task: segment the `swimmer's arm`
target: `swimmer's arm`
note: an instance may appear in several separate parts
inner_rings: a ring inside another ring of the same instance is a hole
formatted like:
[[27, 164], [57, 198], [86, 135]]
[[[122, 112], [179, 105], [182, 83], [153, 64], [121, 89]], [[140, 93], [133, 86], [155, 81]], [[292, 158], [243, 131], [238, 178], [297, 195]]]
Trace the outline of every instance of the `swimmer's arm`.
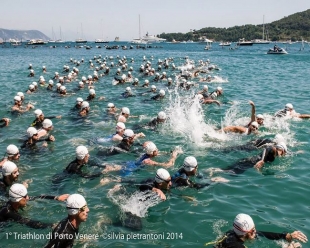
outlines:
[[176, 159], [178, 153], [177, 151], [173, 151], [171, 155], [171, 157], [169, 161], [165, 163], [165, 162], [163, 163], [154, 161], [150, 159], [147, 159], [142, 162], [147, 165], [160, 166], [169, 167], [173, 166]]
[[1, 121], [4, 122], [0, 127], [4, 127], [9, 125], [10, 119], [8, 118], [2, 118]]
[[266, 147], [263, 151], [261, 158], [262, 159], [258, 161], [254, 166], [254, 168], [258, 169], [262, 168], [265, 162], [264, 161], [266, 154]]
[[228, 126], [222, 129], [224, 132], [230, 132], [239, 133], [243, 133], [245, 130], [245, 128], [240, 126]]
[[20, 214], [12, 212], [8, 213], [7, 214], [8, 219], [9, 219], [13, 220], [18, 223], [26, 225], [32, 228], [39, 229], [47, 228], [52, 226], [52, 224], [48, 223], [43, 223], [39, 221], [32, 220], [27, 218], [23, 218]]
[[161, 199], [165, 201], [166, 200], [166, 196], [165, 195], [161, 190], [156, 188], [152, 188], [152, 191], [158, 194], [158, 195]]
[[29, 200], [43, 199], [56, 200], [61, 201], [65, 201], [69, 196], [69, 194], [65, 194], [57, 196], [51, 195], [43, 195], [30, 197]]
[[256, 112], [255, 105], [253, 101], [249, 101], [249, 104], [252, 106], [251, 111], [251, 123], [255, 121], [256, 121]]
[[210, 104], [215, 103], [220, 106], [220, 102], [216, 100], [206, 99], [206, 101], [205, 99], [203, 103], [206, 104]]

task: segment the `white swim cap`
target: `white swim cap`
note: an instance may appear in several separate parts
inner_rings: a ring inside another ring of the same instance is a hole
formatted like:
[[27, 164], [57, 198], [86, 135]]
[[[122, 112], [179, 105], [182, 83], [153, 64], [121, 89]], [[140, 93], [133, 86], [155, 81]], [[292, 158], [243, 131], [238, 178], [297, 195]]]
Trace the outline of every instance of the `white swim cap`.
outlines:
[[276, 146], [276, 148], [281, 149], [286, 153], [287, 151], [287, 147], [285, 143], [283, 142], [279, 142]]
[[17, 96], [24, 97], [24, 93], [22, 92], [17, 92]]
[[30, 68], [32, 65], [33, 64], [29, 64]]
[[37, 134], [37, 129], [33, 127], [29, 127], [27, 130], [27, 133], [29, 138], [33, 137], [33, 135]]
[[58, 87], [56, 88], [61, 87], [61, 83], [57, 83], [56, 85]]
[[19, 96], [15, 96], [14, 99], [14, 101], [21, 101], [21, 97]]
[[168, 78], [168, 82], [171, 82], [172, 80], [172, 78]]
[[144, 149], [146, 153], [146, 154], [150, 155], [154, 154], [152, 153], [157, 150], [157, 148], [155, 144], [153, 142], [149, 141], [148, 141], [144, 147]]
[[87, 205], [85, 198], [82, 195], [78, 194], [73, 194], [68, 197], [66, 202], [68, 203], [66, 204], [68, 215], [75, 215], [79, 213], [80, 208], [82, 208]]
[[92, 76], [90, 75], [88, 75], [88, 79], [92, 79]]
[[81, 80], [79, 83], [80, 86], [84, 85], [84, 84]]
[[123, 138], [130, 138], [134, 136], [135, 135], [133, 131], [134, 130], [128, 129], [127, 129], [124, 131]]
[[165, 91], [164, 90], [160, 90], [159, 93], [160, 96], [165, 96]]
[[89, 103], [87, 101], [83, 101], [82, 105], [81, 106], [82, 109], [87, 108], [89, 107]]
[[77, 103], [82, 102], [83, 102], [83, 99], [80, 97], [79, 96], [76, 100]]
[[293, 105], [291, 103], [287, 103], [285, 106], [285, 109], [289, 109], [287, 110], [292, 109], [293, 109]]
[[254, 121], [250, 124], [253, 126], [257, 128], [258, 128], [258, 123], [255, 121]]
[[158, 119], [165, 120], [166, 119], [166, 115], [165, 112], [161, 111], [160, 111], [157, 116]]
[[59, 77], [59, 81], [63, 81], [63, 77]]
[[124, 80], [126, 79], [126, 75], [124, 74], [120, 77]]
[[196, 168], [198, 163], [197, 162], [196, 158], [192, 156], [189, 156], [185, 158], [184, 161], [183, 166], [186, 172], [187, 171], [192, 171]]
[[136, 79], [135, 77], [134, 82], [138, 82], [139, 81], [137, 77]]
[[38, 109], [37, 108], [34, 112], [35, 116], [38, 117], [43, 114], [42, 110]]
[[131, 72], [129, 70], [128, 75], [131, 75]]
[[116, 106], [112, 103], [108, 103], [107, 107], [110, 108], [112, 108]]
[[43, 123], [42, 121], [43, 128], [49, 128], [53, 126], [52, 121], [49, 119], [44, 119]]
[[170, 177], [170, 175], [168, 171], [165, 169], [162, 168], [158, 169], [155, 176], [155, 180], [157, 183], [161, 183], [165, 181], [168, 181]]
[[23, 198], [27, 196], [28, 192], [27, 193], [27, 189], [23, 184], [17, 183], [16, 183], [12, 185], [9, 190], [9, 200], [12, 202], [18, 202]]
[[203, 88], [204, 90], [208, 90], [208, 86], [206, 85], [204, 85]]
[[233, 225], [233, 229], [235, 233], [239, 236], [243, 236], [244, 235], [250, 231], [255, 227], [254, 223], [252, 219], [249, 215], [245, 214], [238, 214], [235, 219]]
[[11, 175], [11, 174], [17, 167], [15, 163], [10, 161], [6, 161], [3, 165], [2, 168], [2, 172], [3, 176], [6, 176]]
[[37, 82], [32, 82], [32, 85], [37, 86]]
[[131, 88], [130, 87], [126, 87], [126, 92], [130, 92], [131, 90]]
[[89, 92], [90, 95], [95, 95], [95, 90], [94, 89], [90, 89]]
[[13, 156], [19, 153], [19, 149], [13, 144], [9, 144], [11, 145], [7, 146], [6, 152], [8, 156], [9, 157]]
[[218, 85], [217, 89], [218, 91], [222, 91], [222, 87], [219, 87]]
[[55, 72], [56, 77], [58, 75], [60, 74], [57, 72]]
[[122, 113], [124, 114], [128, 114], [129, 116], [130, 112], [129, 108], [125, 107], [122, 108]]
[[62, 91], [66, 90], [66, 87], [65, 86], [61, 86], [60, 89], [60, 91]]
[[29, 71], [32, 73], [34, 73], [34, 70], [32, 69]]
[[163, 75], [166, 75], [166, 72], [163, 72]]
[[124, 131], [125, 127], [125, 124], [122, 122], [118, 122], [116, 126], [116, 128], [123, 129]]
[[82, 146], [78, 146], [76, 149], [76, 158], [79, 160], [85, 159], [84, 158], [88, 153], [88, 149], [84, 146], [80, 145]]
[[276, 134], [275, 138], [275, 142], [280, 143], [280, 142], [284, 142], [284, 137], [280, 134]]
[[149, 84], [149, 80], [146, 79], [145, 82], [145, 84]]
[[82, 80], [85, 81], [86, 79], [85, 75], [84, 77], [83, 75]]
[[49, 80], [49, 85], [53, 85], [53, 80]]
[[154, 85], [151, 86], [152, 89], [156, 89], [156, 86]]
[[264, 116], [262, 114], [258, 114], [256, 117], [259, 119], [264, 119]]
[[34, 89], [36, 87], [32, 84], [30, 84], [29, 87], [30, 90]]

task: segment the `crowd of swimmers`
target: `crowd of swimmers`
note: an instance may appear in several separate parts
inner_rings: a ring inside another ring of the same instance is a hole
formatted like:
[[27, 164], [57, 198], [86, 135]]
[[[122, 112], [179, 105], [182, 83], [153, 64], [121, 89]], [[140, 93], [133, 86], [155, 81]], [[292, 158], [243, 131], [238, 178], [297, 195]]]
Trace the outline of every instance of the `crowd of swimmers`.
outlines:
[[[170, 89], [176, 87], [181, 90], [188, 91], [212, 80], [211, 72], [219, 68], [208, 60], [195, 62], [185, 56], [183, 64], [178, 67], [174, 64], [174, 58], [159, 59], [157, 63], [153, 63], [153, 56], [148, 60], [144, 55], [143, 62], [138, 69], [127, 65], [134, 62], [134, 58], [130, 59], [117, 56], [117, 61], [112, 57], [95, 56], [88, 62], [88, 67], [94, 70], [93, 75], [82, 76], [77, 67], [84, 63], [84, 58], [79, 61], [71, 58], [69, 63], [74, 65], [71, 71], [69, 66], [65, 64], [61, 73], [55, 72], [54, 76], [46, 82], [44, 76], [47, 72], [46, 66], [42, 66], [39, 79], [30, 84], [24, 93], [19, 91], [13, 99], [14, 104], [11, 108], [12, 113], [22, 114], [28, 111], [33, 111], [35, 118], [26, 130], [27, 138], [19, 147], [13, 144], [7, 145], [6, 154], [0, 163], [2, 175], [0, 185], [4, 195], [8, 198], [6, 203], [0, 210], [0, 222], [14, 221], [35, 228], [42, 228], [53, 227], [52, 237], [45, 247], [73, 247], [74, 236], [78, 233], [80, 224], [86, 221], [90, 210], [84, 197], [80, 194], [28, 196], [28, 187], [31, 180], [19, 182], [19, 173], [18, 162], [25, 149], [33, 149], [40, 144], [47, 146], [49, 142], [55, 142], [55, 137], [51, 134], [54, 126], [52, 120], [62, 118], [62, 116], [45, 116], [42, 110], [25, 101], [28, 94], [34, 94], [45, 86], [47, 91], [53, 91], [61, 97], [77, 94], [85, 88], [89, 90], [89, 95], [85, 100], [78, 95], [76, 102], [71, 111], [81, 118], [87, 117], [94, 101], [107, 101], [107, 96], [97, 96], [95, 88], [100, 86], [100, 79], [113, 74], [113, 80], [112, 85], [128, 85], [120, 97], [126, 98], [147, 96], [149, 101], [162, 101], [166, 95], [165, 89]], [[75, 159], [66, 166], [62, 172], [52, 177], [55, 185], [64, 178], [73, 174], [85, 178], [96, 178], [117, 171], [118, 175], [101, 179], [100, 183], [104, 185], [111, 182], [118, 182], [112, 190], [118, 190], [122, 182], [126, 182], [126, 176], [136, 173], [145, 166], [157, 166], [153, 177], [146, 179], [141, 182], [130, 182], [138, 185], [137, 190], [154, 192], [162, 201], [167, 199], [166, 192], [175, 187], [188, 187], [200, 189], [219, 182], [224, 183], [229, 181], [221, 177], [211, 177], [208, 183], [195, 182], [205, 176], [198, 172], [198, 160], [193, 156], [186, 156], [178, 171], [171, 174], [168, 170], [174, 167], [177, 156], [184, 152], [178, 146], [172, 150], [167, 161], [163, 162], [156, 161], [156, 157], [168, 153], [160, 152], [154, 142], [148, 140], [142, 143], [141, 149], [136, 153], [140, 155], [136, 161], [122, 164], [102, 163], [92, 160], [87, 147], [83, 145], [76, 146]], [[149, 122], [142, 125], [136, 124], [128, 124], [128, 120], [138, 116], [131, 115], [129, 107], [116, 108], [115, 103], [109, 102], [106, 108], [106, 115], [115, 121], [115, 133], [108, 138], [116, 145], [100, 150], [98, 156], [109, 156], [131, 152], [136, 141], [147, 137], [141, 130], [144, 126], [155, 130], [168, 120], [168, 113], [161, 111]], [[293, 241], [307, 242], [307, 238], [301, 231], [295, 231], [291, 233], [273, 233], [256, 230], [253, 219], [248, 214], [238, 214], [233, 223], [233, 229], [227, 232], [221, 239], [211, 243], [218, 247], [245, 247], [244, 243], [248, 240], [254, 240], [258, 235], [274, 240], [283, 239], [289, 242], [288, 247], [300, 247], [300, 243]], [[226, 168], [219, 168], [215, 171], [233, 174], [240, 174], [251, 168], [261, 169], [265, 163], [273, 162], [277, 157], [285, 156], [289, 150], [282, 135], [278, 135], [273, 139], [257, 139], [232, 149], [261, 149], [258, 155], [238, 162]], [[56, 225], [26, 218], [18, 211], [26, 206], [29, 202], [37, 199], [44, 199], [60, 201], [66, 201], [67, 216]], [[234, 133], [244, 135], [251, 135], [257, 133], [260, 127], [264, 127], [264, 115], [256, 113], [254, 101], [250, 101], [251, 109], [250, 121], [240, 126], [226, 126], [217, 131], [223, 133]], [[209, 93], [209, 87], [205, 84], [195, 95], [200, 104], [222, 104], [221, 97], [225, 91], [219, 86]], [[310, 115], [296, 113], [292, 104], [288, 103], [273, 116], [277, 118], [310, 118]], [[5, 116], [1, 120], [3, 128], [15, 123]], [[91, 174], [84, 171], [85, 165], [97, 167], [97, 172]], [[36, 72], [30, 63], [28, 77], [35, 78]], [[65, 83], [77, 83], [75, 88], [68, 92]], [[142, 229], [141, 223], [127, 226], [136, 229]], [[73, 234], [68, 236], [73, 238], [61, 239], [59, 234]], [[94, 143], [100, 143], [102, 138], [98, 137]], [[140, 83], [138, 77], [143, 78], [143, 84]], [[134, 94], [132, 88], [139, 92]]]

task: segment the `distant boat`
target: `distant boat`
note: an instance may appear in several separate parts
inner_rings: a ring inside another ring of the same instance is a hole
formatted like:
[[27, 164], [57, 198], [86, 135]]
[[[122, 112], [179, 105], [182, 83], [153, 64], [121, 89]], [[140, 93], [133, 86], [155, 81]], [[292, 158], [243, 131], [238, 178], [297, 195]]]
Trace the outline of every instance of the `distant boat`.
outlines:
[[105, 41], [104, 39], [97, 39], [96, 38], [95, 43], [109, 43], [109, 41]]
[[201, 38], [199, 41], [199, 43], [204, 43], [211, 44], [213, 41], [209, 39], [205, 38]]
[[41, 39], [32, 39], [26, 44], [29, 45], [43, 45], [46, 43]]
[[262, 39], [256, 39], [252, 40], [253, 44], [268, 44], [271, 42], [268, 40], [266, 40], [267, 39], [267, 35], [266, 34], [266, 39], [265, 38], [265, 28], [264, 19], [264, 15], [263, 17], [263, 28]]
[[231, 44], [231, 42], [223, 42], [219, 43], [219, 46], [230, 46]]
[[170, 42], [167, 43], [178, 44], [182, 42], [178, 41], [177, 41], [174, 39]]
[[136, 38], [134, 39], [129, 43], [133, 44], [144, 45], [148, 44], [148, 41], [143, 40], [141, 37], [141, 33], [140, 20], [140, 14], [139, 16], [139, 38]]
[[159, 43], [166, 42], [166, 39], [160, 38], [154, 35], [150, 35], [149, 36], [148, 31], [145, 36], [142, 37], [142, 40], [146, 41], [148, 43]]
[[[77, 43], [87, 43], [87, 39], [86, 41], [84, 38], [79, 38], [74, 41]], [[81, 29], [82, 37], [83, 37], [83, 32], [82, 23], [81, 25]]]
[[238, 46], [252, 46], [253, 44], [253, 42], [251, 41], [246, 41], [245, 38], [241, 38], [243, 39], [239, 39], [239, 41], [237, 43]]
[[119, 42], [119, 40], [120, 42], [119, 37], [115, 37], [114, 41], [117, 42]]

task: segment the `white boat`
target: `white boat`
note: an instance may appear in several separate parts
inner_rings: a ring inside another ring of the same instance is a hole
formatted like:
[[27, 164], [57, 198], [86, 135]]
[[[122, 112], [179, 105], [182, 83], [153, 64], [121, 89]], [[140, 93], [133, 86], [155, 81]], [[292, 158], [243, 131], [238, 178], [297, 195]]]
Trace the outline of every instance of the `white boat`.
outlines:
[[213, 41], [209, 39], [205, 38], [200, 38], [199, 41], [199, 43], [204, 43], [211, 44]]
[[267, 37], [267, 34], [266, 36], [266, 40], [265, 37], [265, 28], [264, 19], [264, 15], [263, 17], [263, 28], [262, 39], [256, 39], [252, 40], [253, 44], [269, 44], [270, 42]]
[[219, 43], [219, 46], [230, 46], [231, 44], [231, 42], [223, 42]]
[[239, 39], [239, 42], [237, 42], [237, 45], [240, 46], [252, 46], [253, 44], [253, 42], [251, 41], [246, 41], [245, 38]]
[[[77, 43], [87, 43], [87, 40], [86, 40], [82, 38], [81, 38], [79, 38], [74, 41]], [[81, 30], [82, 36], [83, 38], [83, 31], [82, 22], [81, 24]]]
[[281, 55], [288, 54], [288, 52], [283, 48], [278, 47], [276, 48], [272, 48], [274, 49], [270, 48], [267, 52], [267, 54], [272, 54]]
[[166, 39], [160, 38], [154, 35], [150, 35], [149, 36], [148, 31], [145, 36], [141, 37], [143, 38], [141, 39], [148, 43], [159, 43], [166, 42]]
[[97, 39], [96, 38], [95, 43], [109, 43], [109, 41], [105, 41], [104, 39]]
[[29, 45], [43, 45], [46, 43], [41, 39], [32, 39], [26, 44]]
[[[129, 43], [139, 45], [144, 45], [148, 44], [148, 41], [145, 41], [145, 40], [141, 38], [141, 34], [140, 19], [140, 14], [139, 17], [139, 38], [136, 38], [134, 39]], [[151, 43], [150, 41], [149, 43]]]

